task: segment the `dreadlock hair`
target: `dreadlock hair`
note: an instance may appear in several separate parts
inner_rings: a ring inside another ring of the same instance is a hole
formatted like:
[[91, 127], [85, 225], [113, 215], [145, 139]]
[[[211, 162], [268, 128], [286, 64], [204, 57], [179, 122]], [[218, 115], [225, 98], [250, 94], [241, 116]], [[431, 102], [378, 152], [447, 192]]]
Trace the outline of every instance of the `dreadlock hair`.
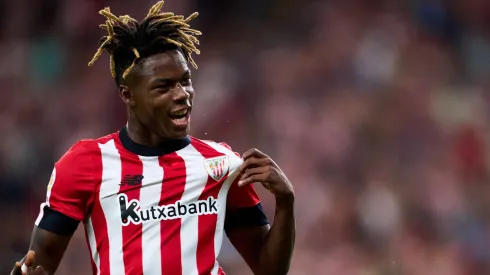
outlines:
[[182, 52], [187, 61], [197, 69], [197, 65], [191, 56], [192, 53], [200, 54], [200, 51], [195, 46], [200, 44], [196, 36], [201, 35], [200, 31], [190, 28], [189, 22], [199, 15], [195, 12], [185, 19], [183, 15], [176, 15], [170, 12], [160, 12], [165, 1], [160, 1], [150, 8], [148, 15], [140, 22], [127, 15], [117, 17], [111, 12], [109, 6], [99, 11], [99, 13], [106, 18], [106, 23], [99, 26], [103, 29], [108, 31], [108, 35], [100, 38], [100, 46], [88, 65], [92, 66], [97, 59], [101, 56], [104, 50], [110, 54], [110, 71], [118, 86], [122, 84], [127, 75], [142, 58], [166, 51], [171, 50], [178, 50]]

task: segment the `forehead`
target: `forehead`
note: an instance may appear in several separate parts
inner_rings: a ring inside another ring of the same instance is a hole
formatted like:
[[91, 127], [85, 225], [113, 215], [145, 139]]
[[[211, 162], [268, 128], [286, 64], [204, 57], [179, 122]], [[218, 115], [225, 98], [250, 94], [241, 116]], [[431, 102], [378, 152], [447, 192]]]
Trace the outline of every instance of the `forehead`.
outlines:
[[148, 81], [155, 78], [167, 78], [171, 79], [175, 78], [179, 78], [189, 70], [187, 64], [186, 60], [181, 52], [176, 50], [172, 50], [161, 53], [144, 58], [139, 65], [139, 75]]

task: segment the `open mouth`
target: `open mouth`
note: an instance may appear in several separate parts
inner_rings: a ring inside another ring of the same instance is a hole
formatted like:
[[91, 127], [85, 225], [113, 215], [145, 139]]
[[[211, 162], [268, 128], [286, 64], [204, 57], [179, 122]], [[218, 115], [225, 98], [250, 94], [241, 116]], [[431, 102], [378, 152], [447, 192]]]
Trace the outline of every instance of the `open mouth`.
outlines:
[[176, 123], [179, 124], [187, 122], [188, 119], [190, 114], [190, 108], [186, 108], [173, 113], [168, 116]]

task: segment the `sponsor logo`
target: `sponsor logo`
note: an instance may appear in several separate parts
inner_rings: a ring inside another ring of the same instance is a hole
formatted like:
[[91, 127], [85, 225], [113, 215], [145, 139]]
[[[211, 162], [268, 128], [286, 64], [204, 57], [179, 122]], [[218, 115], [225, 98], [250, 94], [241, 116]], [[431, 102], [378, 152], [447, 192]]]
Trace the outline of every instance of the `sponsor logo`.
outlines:
[[143, 175], [125, 175], [122, 180], [120, 184], [122, 186], [134, 186], [141, 185], [144, 177]]
[[204, 165], [210, 177], [217, 181], [221, 180], [224, 176], [228, 174], [229, 168], [229, 157], [227, 156], [221, 156], [217, 157], [204, 159]]
[[186, 216], [194, 216], [210, 214], [218, 214], [218, 201], [214, 198], [210, 196], [205, 200], [199, 200], [185, 204], [179, 201], [173, 204], [158, 206], [154, 206], [144, 209], [140, 209], [140, 202], [137, 200], [128, 201], [128, 198], [126, 194], [121, 194], [118, 196], [121, 212], [121, 221], [124, 226], [131, 224], [129, 223], [138, 224], [153, 221], [157, 221], [177, 219]]

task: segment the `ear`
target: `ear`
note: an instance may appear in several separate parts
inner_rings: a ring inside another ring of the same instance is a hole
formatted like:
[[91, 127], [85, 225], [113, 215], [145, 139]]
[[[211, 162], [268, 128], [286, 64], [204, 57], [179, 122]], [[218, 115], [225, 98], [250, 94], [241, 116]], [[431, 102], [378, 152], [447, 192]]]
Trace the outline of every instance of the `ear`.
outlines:
[[136, 105], [132, 91], [130, 90], [128, 86], [124, 85], [120, 85], [119, 88], [119, 95], [125, 104], [130, 107], [134, 107]]

